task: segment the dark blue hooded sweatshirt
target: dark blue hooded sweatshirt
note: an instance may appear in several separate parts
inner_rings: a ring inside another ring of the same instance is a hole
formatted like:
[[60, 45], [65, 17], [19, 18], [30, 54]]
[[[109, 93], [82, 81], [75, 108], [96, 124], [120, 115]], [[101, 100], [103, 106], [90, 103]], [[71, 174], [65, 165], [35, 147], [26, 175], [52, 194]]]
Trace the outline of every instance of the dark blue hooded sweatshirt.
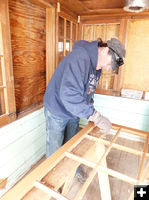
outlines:
[[64, 58], [57, 67], [47, 87], [44, 98], [44, 106], [53, 114], [59, 117], [64, 118], [87, 118], [93, 114], [94, 108], [93, 104], [89, 104], [93, 101], [92, 98], [98, 81], [102, 70], [96, 70], [98, 53], [98, 48], [97, 41], [90, 42], [81, 40], [75, 43], [71, 52], [66, 56]]

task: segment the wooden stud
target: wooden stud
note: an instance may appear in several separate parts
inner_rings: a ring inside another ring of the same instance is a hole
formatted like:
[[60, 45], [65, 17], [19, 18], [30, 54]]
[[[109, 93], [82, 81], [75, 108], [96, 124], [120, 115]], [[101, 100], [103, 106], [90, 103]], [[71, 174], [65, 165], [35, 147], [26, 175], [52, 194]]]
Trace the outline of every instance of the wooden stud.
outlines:
[[56, 53], [56, 47], [55, 49], [56, 44], [55, 31], [56, 33], [55, 26], [55, 17], [56, 19], [55, 12], [55, 8], [46, 8], [46, 85], [47, 85], [53, 74], [55, 70], [56, 66], [55, 67], [56, 63], [56, 59], [55, 61]]
[[66, 56], [66, 18], [64, 18], [64, 56]]
[[74, 22], [70, 21], [70, 51], [72, 51], [72, 31], [73, 23]]

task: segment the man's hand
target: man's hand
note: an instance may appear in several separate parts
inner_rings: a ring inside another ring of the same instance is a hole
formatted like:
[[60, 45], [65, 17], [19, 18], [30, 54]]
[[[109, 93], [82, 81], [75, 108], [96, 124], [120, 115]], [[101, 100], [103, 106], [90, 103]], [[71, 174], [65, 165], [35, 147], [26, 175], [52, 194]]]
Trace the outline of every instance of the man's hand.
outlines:
[[106, 133], [110, 130], [112, 126], [110, 121], [105, 117], [101, 115], [98, 111], [95, 110], [92, 116], [90, 116], [88, 120], [91, 121], [93, 121], [95, 125], [99, 127], [101, 131], [101, 132]]

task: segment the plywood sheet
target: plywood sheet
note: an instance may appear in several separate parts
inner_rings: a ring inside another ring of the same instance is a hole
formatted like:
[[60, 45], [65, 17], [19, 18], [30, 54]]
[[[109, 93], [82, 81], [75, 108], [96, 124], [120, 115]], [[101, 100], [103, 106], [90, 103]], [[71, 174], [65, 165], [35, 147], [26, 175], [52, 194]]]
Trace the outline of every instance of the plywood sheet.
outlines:
[[45, 54], [46, 46], [46, 40], [45, 36], [46, 36], [45, 30], [46, 16], [45, 9], [32, 3], [28, 0], [21, 1], [19, 0], [9, 0], [9, 4], [11, 36], [12, 47], [13, 63], [14, 74], [15, 90], [16, 103], [17, 113], [31, 106], [42, 102], [45, 89], [46, 85], [46, 78], [45, 74], [46, 66]]
[[149, 90], [149, 80], [148, 76], [149, 72], [149, 58], [148, 54], [149, 50], [149, 39], [148, 35], [149, 31], [149, 20], [147, 19], [145, 20], [130, 20], [128, 26], [128, 33], [127, 46], [126, 59], [124, 71], [124, 78], [122, 86], [123, 88], [140, 90], [147, 91]]

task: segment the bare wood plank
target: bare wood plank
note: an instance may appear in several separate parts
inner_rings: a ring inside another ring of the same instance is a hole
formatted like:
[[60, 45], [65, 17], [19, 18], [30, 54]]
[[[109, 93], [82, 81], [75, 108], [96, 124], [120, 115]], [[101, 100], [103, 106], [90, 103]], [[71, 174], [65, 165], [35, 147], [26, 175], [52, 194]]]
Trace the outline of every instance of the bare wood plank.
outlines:
[[8, 179], [9, 178], [4, 178], [6, 179], [0, 179], [0, 189], [4, 189], [7, 183]]
[[134, 128], [130, 128], [125, 126], [119, 125], [112, 123], [112, 127], [113, 129], [116, 128], [116, 129], [121, 128], [121, 132], [125, 132], [129, 133], [143, 137], [145, 137], [145, 139], [147, 134], [148, 136], [149, 132], [140, 130]]
[[[141, 151], [128, 147], [123, 146], [115, 143], [113, 143], [112, 147], [125, 152], [131, 153], [137, 155], [142, 156], [143, 153]], [[86, 135], [85, 137], [91, 140], [93, 140], [103, 144], [108, 145], [110, 144], [110, 141], [102, 140], [104, 139], [93, 137], [95, 136]], [[149, 158], [149, 153], [146, 153], [146, 157]]]
[[68, 177], [67, 177], [63, 187], [62, 194], [65, 195], [67, 194], [72, 184], [74, 176], [75, 176], [76, 171], [73, 172], [75, 173], [73, 173]]
[[64, 56], [66, 56], [66, 27], [67, 29], [66, 24], [66, 18], [64, 18]]
[[146, 154], [148, 147], [149, 140], [149, 136], [148, 134], [144, 145], [142, 158], [139, 171], [138, 174], [138, 178], [137, 176], [138, 181], [138, 183], [141, 179], [143, 171], [144, 164], [146, 156]]
[[70, 25], [71, 23], [70, 28], [70, 51], [72, 51], [72, 29], [73, 25], [72, 27], [73, 23], [71, 20]]
[[84, 184], [81, 189], [78, 193], [75, 198], [75, 200], [81, 200], [84, 195], [84, 194], [86, 191], [89, 185], [93, 179], [97, 172], [98, 168], [98, 167], [101, 163], [103, 160], [107, 155], [112, 147], [112, 145], [116, 140], [120, 132], [120, 127], [119, 129], [114, 137], [111, 142], [111, 143], [106, 151], [102, 156], [96, 166], [90, 174], [87, 180]]
[[53, 6], [49, 3], [43, 0], [28, 0], [31, 2], [40, 6], [44, 8], [52, 8]]
[[[102, 167], [104, 166], [100, 166], [97, 168], [103, 172], [107, 173], [112, 176], [124, 181], [134, 185], [136, 185], [138, 182], [138, 180], [128, 176], [121, 173], [108, 168]], [[138, 183], [144, 185], [145, 183], [142, 181], [141, 181]]]
[[58, 16], [68, 19], [69, 21], [73, 21], [74, 23], [78, 23], [77, 20], [78, 19], [70, 15], [69, 14], [62, 11], [58, 13]]
[[[15, 113], [16, 111], [15, 101], [14, 86], [13, 72], [12, 63], [12, 56], [11, 52], [12, 52], [11, 46], [10, 31], [9, 14], [8, 4], [8, 0], [2, 0], [1, 2], [0, 11], [0, 15], [1, 27], [2, 41], [4, 61], [3, 63], [5, 70], [5, 76], [2, 78], [6, 78], [4, 80], [4, 84], [6, 84], [6, 95], [5, 95], [6, 111], [8, 113]], [[7, 77], [6, 75], [7, 73]]]
[[[137, 13], [125, 12], [126, 11], [119, 13], [120, 12], [114, 13], [116, 12], [112, 13], [103, 13], [105, 12], [101, 13], [103, 12], [97, 14], [95, 13], [90, 15], [88, 14], [83, 14], [83, 13], [79, 16], [81, 16], [82, 20], [97, 18], [111, 18], [109, 17], [114, 18], [126, 18], [124, 19], [133, 18], [143, 18], [147, 17], [148, 19], [149, 15], [149, 11], [141, 12], [142, 13]], [[114, 10], [112, 9], [111, 11], [113, 12]], [[107, 9], [104, 11], [108, 11]]]
[[[127, 182], [131, 184], [137, 184], [138, 180], [131, 177], [123, 174], [114, 170], [108, 168], [100, 165], [98, 166], [98, 170], [100, 170], [105, 173], [121, 180]], [[83, 164], [89, 166], [87, 167], [92, 167], [94, 169], [96, 167], [96, 163], [91, 161], [89, 161], [81, 157], [75, 155], [69, 154], [67, 153], [66, 155], [70, 158], [76, 161], [78, 161]], [[142, 181], [140, 182], [139, 183], [143, 185], [144, 184], [146, 183]]]
[[16, 118], [16, 113], [12, 113], [8, 115], [9, 114], [6, 114], [0, 115], [0, 127], [1, 127], [15, 120]]
[[70, 200], [57, 192], [42, 184], [36, 181], [34, 183], [34, 186], [41, 190], [42, 190], [46, 193], [47, 193], [58, 200]]
[[56, 61], [56, 42], [55, 44], [56, 40], [55, 33], [56, 32], [55, 25], [56, 16], [55, 15], [55, 8], [47, 8], [46, 11], [46, 83], [47, 85], [52, 76], [55, 70], [56, 66], [55, 67]]
[[[103, 172], [99, 169], [98, 170], [98, 178], [100, 190], [101, 195], [101, 199], [104, 200], [111, 200], [111, 192], [110, 187], [109, 178], [108, 174]], [[101, 155], [105, 153], [105, 146], [103, 144], [99, 144], [100, 148], [100, 151]], [[106, 169], [107, 168], [107, 164], [106, 159], [107, 158], [103, 159], [102, 163], [102, 167], [103, 165]]]

